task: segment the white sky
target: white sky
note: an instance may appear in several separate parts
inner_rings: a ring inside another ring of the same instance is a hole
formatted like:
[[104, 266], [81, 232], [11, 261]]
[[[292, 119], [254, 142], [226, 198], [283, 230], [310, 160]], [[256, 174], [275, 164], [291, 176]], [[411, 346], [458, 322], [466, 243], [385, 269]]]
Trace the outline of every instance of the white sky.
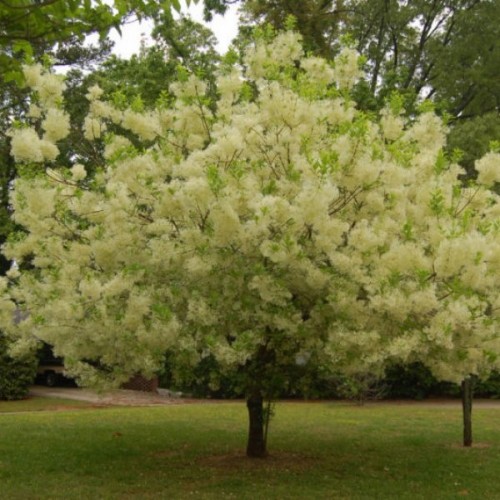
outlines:
[[[183, 14], [191, 16], [195, 20], [208, 26], [214, 33], [218, 40], [217, 50], [221, 53], [225, 53], [230, 43], [237, 33], [237, 5], [230, 5], [228, 10], [225, 16], [216, 15], [211, 22], [206, 24], [203, 20], [203, 1], [199, 0], [197, 4], [192, 3], [188, 9], [184, 0], [181, 0]], [[116, 30], [112, 30], [109, 37], [116, 43], [112, 52], [123, 58], [128, 58], [139, 50], [141, 38], [145, 38], [147, 44], [148, 40], [148, 36], [151, 30], [151, 23], [147, 22], [140, 23], [136, 22], [122, 26], [122, 34], [121, 38]]]

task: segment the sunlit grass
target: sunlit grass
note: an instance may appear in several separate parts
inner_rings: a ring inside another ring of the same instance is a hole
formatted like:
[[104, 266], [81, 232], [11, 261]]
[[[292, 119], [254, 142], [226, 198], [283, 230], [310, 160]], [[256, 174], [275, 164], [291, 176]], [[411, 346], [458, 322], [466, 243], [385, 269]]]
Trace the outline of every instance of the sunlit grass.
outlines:
[[117, 408], [97, 410], [30, 413], [0, 416], [0, 498], [17, 499], [120, 498], [163, 498], [314, 499], [359, 498], [448, 499], [463, 497], [483, 499], [498, 499], [500, 490], [500, 409], [477, 409], [474, 414], [477, 447], [466, 449], [461, 448], [461, 414], [458, 408], [427, 408], [391, 405], [359, 407], [330, 403], [282, 403], [277, 405], [269, 440], [270, 458], [262, 460], [247, 460], [244, 455], [247, 421], [243, 403], [225, 403], [139, 408]]

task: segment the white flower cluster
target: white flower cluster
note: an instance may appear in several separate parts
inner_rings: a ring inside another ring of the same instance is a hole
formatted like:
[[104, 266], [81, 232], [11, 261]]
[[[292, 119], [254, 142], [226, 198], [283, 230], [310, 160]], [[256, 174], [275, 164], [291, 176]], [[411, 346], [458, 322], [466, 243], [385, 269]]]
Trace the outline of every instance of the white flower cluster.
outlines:
[[403, 133], [404, 121], [402, 117], [391, 112], [389, 108], [384, 108], [381, 114], [381, 118], [380, 123], [384, 134], [387, 139], [393, 141], [399, 139]]
[[152, 141], [159, 135], [160, 127], [157, 113], [139, 113], [128, 110], [123, 113], [123, 118], [121, 123], [123, 127], [133, 132], [142, 139], [148, 141]]
[[335, 59], [334, 62], [334, 79], [340, 89], [349, 89], [363, 76], [363, 72], [359, 65], [359, 53], [354, 49], [345, 47]]
[[87, 116], [84, 121], [83, 131], [84, 133], [84, 138], [90, 141], [101, 138], [102, 134], [107, 128], [106, 124], [99, 119], [91, 116]]
[[54, 143], [66, 137], [69, 133], [70, 125], [69, 116], [63, 111], [59, 109], [49, 108], [46, 114], [45, 119], [42, 123], [42, 126], [45, 131], [44, 139]]
[[476, 162], [475, 167], [478, 172], [479, 172], [478, 181], [488, 187], [492, 186], [496, 183], [500, 183], [500, 153], [488, 153], [482, 158]]
[[55, 144], [48, 140], [40, 139], [35, 130], [30, 128], [24, 128], [22, 129], [16, 130], [11, 133], [11, 153], [17, 162], [36, 162], [51, 161], [55, 160], [59, 153], [59, 150]]
[[327, 61], [321, 58], [317, 57], [308, 57], [301, 60], [301, 66], [306, 72], [308, 76], [312, 81], [320, 83], [322, 85], [327, 85], [333, 82], [335, 78], [335, 73]]
[[62, 76], [49, 73], [43, 68], [41, 64], [36, 64], [34, 65], [27, 65], [23, 66], [23, 72], [27, 86], [33, 89], [37, 94], [43, 107], [50, 107], [55, 106], [62, 102], [65, 86]]
[[259, 40], [254, 46], [248, 48], [245, 55], [244, 62], [248, 69], [248, 77], [255, 79], [264, 78], [274, 71], [276, 67], [283, 69], [289, 66], [292, 66], [302, 58], [303, 52], [300, 35], [294, 32], [285, 32], [277, 35], [271, 43], [267, 44]]
[[76, 164], [71, 168], [72, 178], [73, 180], [78, 181], [85, 179], [87, 175], [85, 168], [82, 164]]
[[70, 131], [70, 124], [69, 115], [59, 107], [65, 86], [60, 76], [49, 73], [39, 64], [23, 67], [26, 84], [34, 90], [40, 105], [32, 104], [30, 108], [29, 116], [35, 119], [42, 119], [41, 126], [45, 133], [41, 139], [34, 128], [28, 128], [14, 129], [9, 132], [12, 138], [11, 143], [11, 155], [19, 162], [33, 162], [40, 163], [46, 161], [54, 161], [60, 152], [55, 143], [68, 135]]

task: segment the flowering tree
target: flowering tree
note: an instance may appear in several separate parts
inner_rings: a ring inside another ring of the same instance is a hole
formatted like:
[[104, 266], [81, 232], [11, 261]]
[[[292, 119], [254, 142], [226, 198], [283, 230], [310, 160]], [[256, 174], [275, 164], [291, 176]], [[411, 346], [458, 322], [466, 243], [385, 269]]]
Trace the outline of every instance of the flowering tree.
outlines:
[[[4, 248], [8, 257], [26, 265], [26, 271], [12, 270], [3, 285], [3, 325], [22, 350], [40, 339], [53, 345], [57, 355], [64, 357], [68, 372], [88, 385], [121, 383], [136, 372], [154, 373], [168, 348], [195, 364], [206, 355], [214, 355], [222, 368], [239, 373], [246, 393], [250, 424], [247, 455], [266, 455], [263, 401], [282, 387], [290, 370], [322, 363], [347, 373], [382, 370], [386, 361], [423, 359], [442, 379], [460, 380], [472, 373], [485, 374], [499, 362], [499, 197], [487, 188], [499, 180], [499, 154], [491, 153], [478, 163], [479, 181], [463, 189], [458, 179], [460, 168], [442, 154], [444, 128], [439, 119], [427, 111], [409, 125], [402, 120], [397, 97], [392, 100], [379, 118], [360, 113], [349, 99], [349, 89], [360, 75], [356, 52], [346, 48], [332, 65], [321, 59], [304, 56], [298, 36], [286, 31], [267, 43], [259, 38], [247, 51], [241, 68], [228, 55], [219, 73], [217, 102], [207, 100], [205, 83], [188, 74], [170, 88], [177, 98], [149, 111], [116, 108], [101, 99], [102, 91], [96, 87], [89, 90], [90, 110], [83, 133], [88, 138], [105, 141], [104, 160], [89, 177], [83, 167], [41, 169], [36, 165], [57, 159], [57, 141], [68, 132], [69, 123], [61, 106], [61, 82], [38, 66], [26, 68], [25, 75], [39, 101], [32, 114], [43, 134], [30, 127], [12, 130], [12, 155], [25, 166], [12, 196], [16, 222], [26, 230]], [[16, 325], [11, 321], [13, 308], [28, 310], [28, 318]]]

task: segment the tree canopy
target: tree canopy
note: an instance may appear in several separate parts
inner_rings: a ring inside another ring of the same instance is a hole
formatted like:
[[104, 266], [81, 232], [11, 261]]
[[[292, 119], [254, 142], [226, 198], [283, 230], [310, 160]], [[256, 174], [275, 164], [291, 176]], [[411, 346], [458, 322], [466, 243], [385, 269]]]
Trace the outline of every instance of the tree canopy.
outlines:
[[[334, 365], [340, 372], [380, 371], [388, 361], [424, 361], [441, 379], [460, 380], [472, 374], [485, 375], [499, 363], [500, 206], [498, 196], [490, 188], [500, 181], [499, 153], [492, 151], [475, 164], [480, 176], [464, 188], [458, 178], [461, 168], [444, 151], [445, 125], [430, 111], [408, 122], [403, 117], [402, 99], [394, 96], [378, 116], [357, 109], [348, 93], [362, 76], [356, 51], [345, 47], [333, 63], [304, 53], [298, 34], [285, 31], [267, 41], [265, 32], [246, 49], [242, 67], [231, 52], [222, 62], [213, 94], [202, 79], [183, 71], [169, 89], [174, 98], [158, 102], [152, 110], [102, 100], [103, 91], [96, 85], [87, 92], [90, 109], [84, 128], [85, 139], [104, 139], [105, 166], [91, 170], [78, 163], [71, 168], [57, 168], [58, 142], [69, 133], [68, 117], [60, 104], [64, 82], [38, 65], [23, 70], [37, 107], [29, 122], [12, 130], [12, 154], [21, 167], [12, 198], [15, 222], [25, 229], [5, 247], [7, 258], [28, 264], [22, 272], [14, 267], [3, 281], [2, 326], [16, 340], [19, 351], [42, 340], [53, 345], [56, 354], [64, 357], [68, 372], [87, 384], [118, 384], [137, 372], [154, 373], [169, 348], [193, 365], [211, 354], [225, 370], [238, 374], [247, 397], [250, 420], [249, 456], [265, 455], [262, 401], [285, 385], [289, 373], [319, 365]], [[26, 320], [13, 325], [11, 316], [16, 309], [26, 310]]]

